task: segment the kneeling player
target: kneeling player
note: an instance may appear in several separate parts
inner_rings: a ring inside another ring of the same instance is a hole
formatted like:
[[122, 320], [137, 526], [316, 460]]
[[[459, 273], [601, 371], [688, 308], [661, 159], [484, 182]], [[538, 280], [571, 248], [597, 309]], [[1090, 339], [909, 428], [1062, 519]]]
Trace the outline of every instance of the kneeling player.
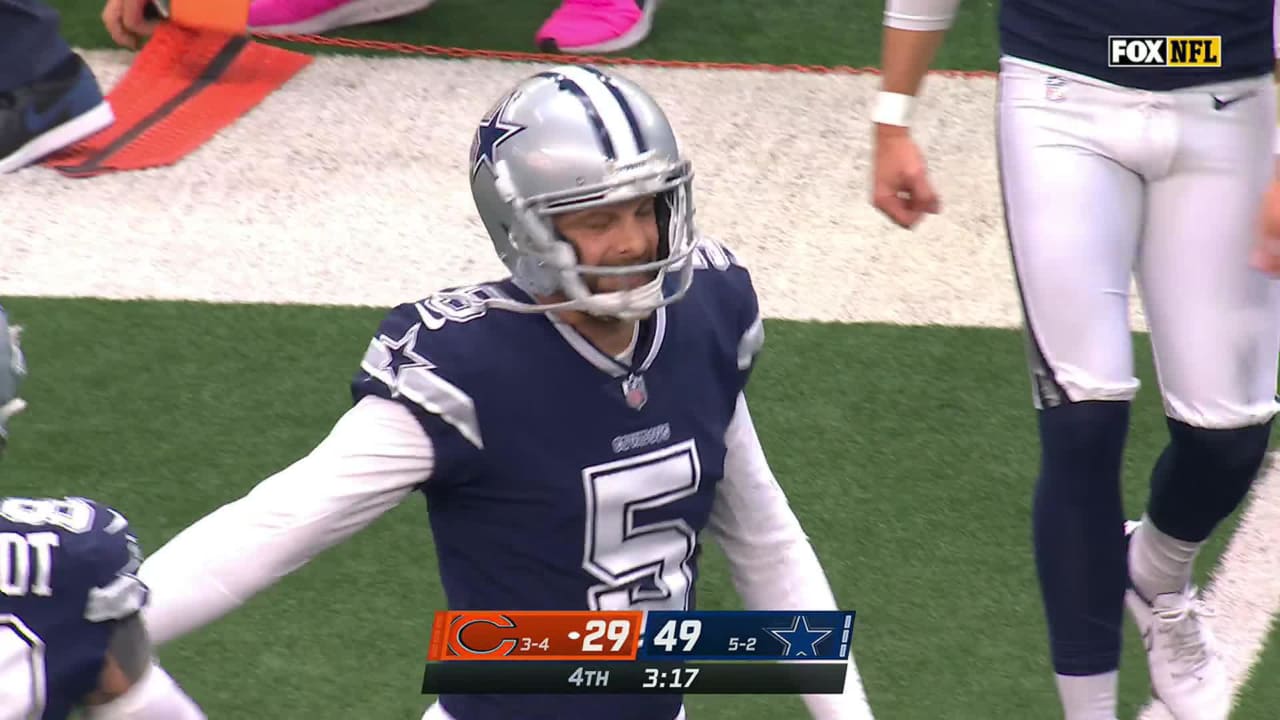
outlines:
[[[203, 720], [203, 713], [152, 659], [150, 642], [139, 613], [147, 598], [147, 589], [134, 574], [143, 559], [125, 518], [114, 510], [83, 498], [37, 499], [0, 497], [0, 720], [64, 720], [76, 707], [84, 707], [87, 720]], [[24, 407], [16, 392], [25, 367], [15, 331], [10, 329], [0, 308], [0, 453], [7, 439], [5, 421]]]

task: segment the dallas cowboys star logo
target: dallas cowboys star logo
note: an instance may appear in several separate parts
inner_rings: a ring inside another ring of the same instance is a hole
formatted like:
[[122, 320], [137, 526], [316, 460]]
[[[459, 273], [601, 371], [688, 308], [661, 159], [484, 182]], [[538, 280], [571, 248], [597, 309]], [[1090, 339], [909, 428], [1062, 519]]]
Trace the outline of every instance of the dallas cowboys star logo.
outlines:
[[422, 325], [415, 324], [400, 339], [392, 339], [384, 334], [379, 336], [378, 340], [387, 352], [387, 357], [379, 363], [378, 369], [387, 372], [390, 376], [392, 388], [397, 388], [403, 372], [407, 369], [418, 367], [429, 369], [436, 367], [429, 360], [415, 352], [417, 334]]
[[819, 655], [816, 645], [832, 633], [831, 629], [812, 629], [808, 626], [807, 619], [802, 616], [796, 616], [790, 629], [781, 628], [765, 629], [784, 645], [783, 657], [815, 657]]
[[503, 117], [513, 97], [508, 96], [490, 115], [484, 118], [478, 128], [473, 144], [473, 166], [472, 173], [473, 179], [483, 165], [487, 165], [492, 169], [496, 159], [496, 155], [499, 145], [525, 130], [526, 126], [504, 121]]

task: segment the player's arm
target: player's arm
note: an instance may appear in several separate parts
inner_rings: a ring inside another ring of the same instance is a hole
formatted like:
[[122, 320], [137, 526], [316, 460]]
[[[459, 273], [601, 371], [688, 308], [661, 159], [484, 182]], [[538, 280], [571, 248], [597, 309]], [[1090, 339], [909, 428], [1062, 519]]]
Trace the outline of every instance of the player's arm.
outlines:
[[98, 689], [87, 698], [85, 704], [85, 720], [205, 720], [205, 716], [199, 707], [152, 658], [150, 641], [140, 617], [136, 614], [117, 622], [113, 630]]
[[[717, 490], [709, 527], [728, 559], [733, 583], [748, 610], [838, 610], [830, 584], [814, 550], [770, 468], [750, 416], [745, 396], [739, 393], [735, 411], [727, 432], [724, 477]], [[872, 717], [852, 655], [844, 695], [808, 695], [803, 698], [815, 720], [859, 720]]]
[[307, 456], [260, 483], [249, 494], [214, 511], [173, 538], [143, 564], [138, 574], [152, 591], [143, 617], [156, 645], [163, 644], [211, 622], [242, 605], [254, 595], [307, 563], [322, 551], [351, 537], [404, 499], [431, 476], [436, 459], [433, 444], [412, 412], [403, 404], [377, 397], [364, 397], [337, 422], [328, 436]]
[[940, 206], [939, 198], [928, 179], [924, 160], [909, 133], [915, 102], [925, 76], [952, 22], [959, 0], [886, 0], [881, 60], [882, 84], [872, 111], [874, 153], [873, 158], [872, 201], [876, 208], [901, 227], [913, 228], [926, 213], [938, 213]]
[[[882, 76], [882, 92], [901, 95], [912, 98], [918, 94], [923, 81], [954, 18], [960, 0], [886, 0], [883, 29], [881, 66]], [[893, 129], [882, 125], [879, 129]]]

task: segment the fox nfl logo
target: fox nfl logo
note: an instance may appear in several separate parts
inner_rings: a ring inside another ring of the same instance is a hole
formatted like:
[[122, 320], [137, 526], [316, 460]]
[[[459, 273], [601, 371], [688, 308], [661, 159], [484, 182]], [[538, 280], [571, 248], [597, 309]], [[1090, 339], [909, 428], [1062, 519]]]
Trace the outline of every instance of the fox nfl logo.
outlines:
[[1221, 36], [1108, 36], [1109, 49], [1108, 67], [1222, 67], [1222, 43]]

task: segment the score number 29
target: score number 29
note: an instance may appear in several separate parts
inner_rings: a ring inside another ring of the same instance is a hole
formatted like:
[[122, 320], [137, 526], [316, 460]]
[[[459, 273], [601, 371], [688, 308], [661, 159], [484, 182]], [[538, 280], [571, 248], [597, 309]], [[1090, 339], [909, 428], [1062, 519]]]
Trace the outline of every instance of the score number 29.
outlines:
[[605, 647], [600, 641], [603, 637], [614, 644], [607, 652], [618, 653], [631, 636], [631, 620], [617, 619], [608, 621], [596, 619], [588, 621], [585, 627], [586, 631], [582, 647], [583, 652], [606, 652]]
[[681, 651], [687, 653], [692, 651], [701, 635], [702, 621], [698, 619], [691, 619], [687, 620], [667, 620], [656, 634], [653, 640], [654, 645], [662, 648], [669, 653], [675, 652], [676, 646], [683, 642]]

